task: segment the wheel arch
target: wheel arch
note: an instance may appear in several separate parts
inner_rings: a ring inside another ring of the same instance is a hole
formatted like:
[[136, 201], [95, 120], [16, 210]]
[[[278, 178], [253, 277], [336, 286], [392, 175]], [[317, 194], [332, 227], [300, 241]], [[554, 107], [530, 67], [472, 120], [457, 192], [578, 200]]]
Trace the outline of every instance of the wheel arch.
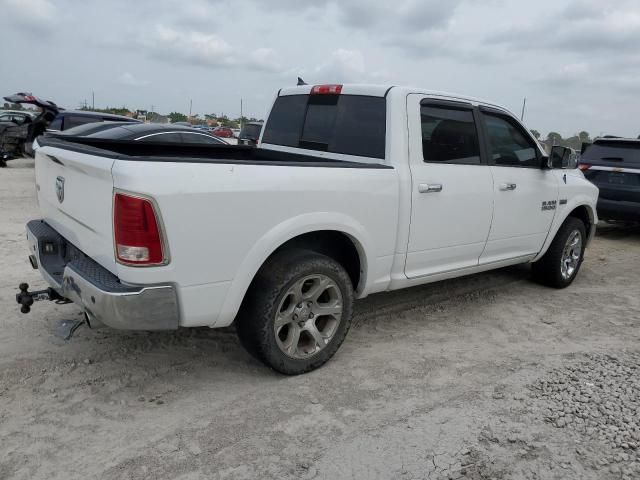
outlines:
[[556, 236], [560, 228], [569, 217], [577, 218], [585, 224], [585, 228], [587, 232], [587, 246], [595, 235], [595, 231], [598, 220], [596, 211], [593, 205], [589, 202], [584, 201], [584, 199], [576, 199], [563, 209], [562, 214], [556, 216], [552, 224], [549, 234], [546, 239], [542, 249], [534, 259], [534, 262], [540, 259], [547, 251], [553, 240]]
[[214, 327], [222, 327], [232, 323], [253, 280], [260, 269], [272, 256], [286, 248], [308, 248], [331, 257], [343, 265], [353, 283], [355, 292], [362, 292], [366, 287], [370, 263], [369, 254], [372, 242], [362, 225], [346, 215], [328, 212], [327, 213], [309, 214], [287, 220], [269, 231], [259, 239], [245, 257], [237, 270], [235, 277], [231, 282], [222, 308], [215, 322]]

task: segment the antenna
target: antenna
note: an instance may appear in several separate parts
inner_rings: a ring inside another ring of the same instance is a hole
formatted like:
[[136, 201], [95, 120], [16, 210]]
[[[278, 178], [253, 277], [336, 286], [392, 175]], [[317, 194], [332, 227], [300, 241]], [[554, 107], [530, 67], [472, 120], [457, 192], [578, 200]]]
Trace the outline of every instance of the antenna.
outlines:
[[523, 103], [522, 111], [521, 116], [521, 121], [525, 120], [524, 119], [525, 112], [526, 106], [526, 102], [527, 100], [525, 96]]

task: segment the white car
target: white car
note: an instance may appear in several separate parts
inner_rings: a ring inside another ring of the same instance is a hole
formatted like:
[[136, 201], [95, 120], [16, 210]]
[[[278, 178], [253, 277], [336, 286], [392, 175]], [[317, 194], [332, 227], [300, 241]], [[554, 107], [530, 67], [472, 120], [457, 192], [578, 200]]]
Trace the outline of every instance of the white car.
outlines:
[[[162, 149], [136, 142], [49, 135], [40, 138], [36, 158], [36, 179], [41, 218], [26, 225], [32, 264], [52, 287], [49, 297], [71, 299], [84, 311], [90, 324], [104, 323], [114, 328], [152, 330], [205, 326], [224, 327], [234, 322], [243, 345], [264, 363], [285, 374], [305, 373], [325, 363], [337, 350], [350, 328], [354, 300], [379, 292], [394, 290], [517, 264], [532, 263], [534, 279], [560, 289], [572, 283], [580, 268], [585, 248], [595, 231], [598, 190], [577, 169], [567, 169], [566, 149], [555, 148], [549, 159], [525, 127], [508, 111], [496, 105], [464, 97], [413, 88], [359, 85], [309, 85], [279, 90], [260, 137], [259, 147], [163, 145]], [[18, 299], [26, 311], [37, 297], [24, 287]]]

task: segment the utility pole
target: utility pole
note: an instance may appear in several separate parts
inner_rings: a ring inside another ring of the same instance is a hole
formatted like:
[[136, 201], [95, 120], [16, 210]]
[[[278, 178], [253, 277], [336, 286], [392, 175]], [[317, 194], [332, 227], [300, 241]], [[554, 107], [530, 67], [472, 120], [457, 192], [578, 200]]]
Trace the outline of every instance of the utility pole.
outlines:
[[240, 102], [240, 128], [244, 127], [243, 126], [243, 100], [241, 97]]
[[525, 110], [526, 106], [526, 102], [527, 100], [525, 96], [523, 103], [522, 111], [521, 116], [521, 121], [524, 121]]
[[190, 101], [189, 114], [189, 118], [191, 118], [192, 114], [192, 98]]
[[96, 92], [92, 91], [92, 110], [95, 110], [95, 93]]

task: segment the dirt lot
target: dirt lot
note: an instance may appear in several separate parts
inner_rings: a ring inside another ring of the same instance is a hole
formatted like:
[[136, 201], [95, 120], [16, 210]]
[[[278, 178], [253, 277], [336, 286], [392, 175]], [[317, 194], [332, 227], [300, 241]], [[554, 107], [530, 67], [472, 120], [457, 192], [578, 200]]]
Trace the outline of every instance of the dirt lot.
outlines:
[[318, 371], [292, 379], [273, 373], [249, 357], [239, 345], [233, 330], [183, 330], [171, 333], [131, 333], [82, 327], [69, 343], [51, 334], [60, 320], [81, 318], [75, 305], [37, 304], [30, 315], [20, 315], [14, 299], [18, 282], [26, 280], [36, 288], [44, 284], [27, 263], [23, 229], [25, 220], [36, 217], [32, 161], [16, 161], [0, 171], [1, 301], [0, 334], [0, 479], [259, 479], [274, 478], [362, 479], [513, 478], [601, 479], [640, 478], [640, 230], [607, 226], [601, 228], [575, 284], [565, 291], [554, 291], [531, 283], [525, 266], [373, 297], [358, 303], [352, 330], [334, 360]]

